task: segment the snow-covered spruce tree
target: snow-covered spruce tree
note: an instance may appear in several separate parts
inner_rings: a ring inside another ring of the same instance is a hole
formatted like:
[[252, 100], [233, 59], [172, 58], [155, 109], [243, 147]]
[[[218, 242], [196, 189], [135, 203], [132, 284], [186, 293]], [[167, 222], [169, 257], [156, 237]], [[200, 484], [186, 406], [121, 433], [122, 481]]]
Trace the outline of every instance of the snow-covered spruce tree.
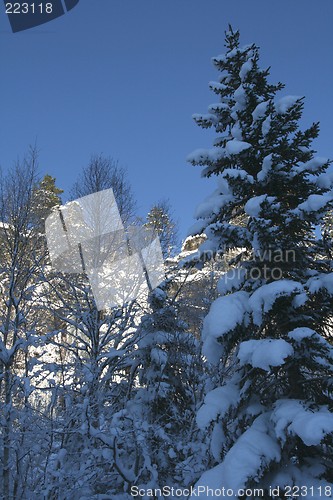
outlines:
[[[151, 310], [142, 317], [138, 332], [137, 350], [133, 352], [133, 361], [131, 369], [132, 389], [124, 409], [113, 416], [114, 437], [113, 458], [116, 469], [122, 471], [123, 482], [118, 484], [118, 491], [128, 491], [134, 486], [147, 490], [161, 488], [165, 485], [171, 486], [192, 484], [204, 469], [201, 459], [203, 446], [201, 442], [202, 436], [198, 437], [198, 430], [195, 424], [195, 415], [201, 401], [200, 394], [203, 380], [199, 344], [192, 334], [186, 333], [186, 325], [177, 318], [177, 311], [163, 287], [151, 291], [149, 301]], [[115, 495], [117, 491], [108, 490]], [[154, 498], [147, 493], [147, 498]]]
[[[326, 214], [321, 224], [321, 237], [318, 242], [319, 246], [318, 258], [320, 256], [322, 265], [328, 273], [332, 269], [333, 261], [333, 211], [329, 210]], [[330, 343], [333, 344], [333, 314], [331, 300], [326, 300], [324, 304], [321, 305], [321, 321], [323, 322], [324, 330], [323, 334]], [[329, 176], [333, 177], [332, 168], [329, 172]]]
[[322, 226], [322, 241], [325, 255], [329, 260], [329, 264], [332, 265], [333, 253], [333, 211], [329, 211], [324, 218], [324, 220]]
[[33, 198], [33, 203], [34, 223], [40, 226], [41, 232], [44, 233], [45, 227], [45, 221], [48, 216], [51, 212], [52, 208], [56, 206], [61, 205], [61, 200], [60, 196], [64, 191], [55, 185], [56, 179], [47, 173], [36, 185], [34, 189]]
[[217, 465], [202, 476], [197, 484], [220, 488], [232, 488], [236, 497], [243, 497], [240, 488], [261, 487], [265, 493], [259, 497], [269, 498], [269, 487], [280, 487], [280, 494], [273, 498], [285, 498], [285, 486], [304, 486], [304, 498], [317, 497], [320, 486], [328, 498], [333, 498], [333, 397], [332, 393], [333, 357], [332, 347], [324, 338], [325, 329], [320, 312], [332, 306], [333, 274], [317, 257], [318, 251], [314, 229], [332, 205], [332, 177], [326, 171], [330, 163], [327, 159], [316, 157], [311, 145], [319, 130], [317, 123], [303, 132], [297, 123], [302, 116], [303, 98], [295, 96], [275, 96], [284, 86], [268, 84], [269, 70], [260, 70], [258, 46], [253, 45], [239, 46], [239, 32], [230, 28], [226, 35], [226, 54], [212, 59], [220, 75], [219, 82], [210, 82], [210, 88], [217, 94], [218, 102], [210, 106], [208, 115], [194, 115], [195, 121], [203, 128], [214, 127], [218, 135], [211, 150], [197, 150], [188, 157], [192, 165], [204, 165], [203, 176], [216, 176], [217, 190], [199, 207], [198, 219], [193, 232], [204, 231], [208, 238], [201, 246], [201, 255], [237, 250], [239, 264], [220, 279], [218, 287], [221, 296], [214, 302], [204, 322], [203, 333], [203, 352], [210, 362], [216, 364], [224, 374], [224, 383], [207, 394], [197, 416], [199, 426], [211, 431], [211, 451]]

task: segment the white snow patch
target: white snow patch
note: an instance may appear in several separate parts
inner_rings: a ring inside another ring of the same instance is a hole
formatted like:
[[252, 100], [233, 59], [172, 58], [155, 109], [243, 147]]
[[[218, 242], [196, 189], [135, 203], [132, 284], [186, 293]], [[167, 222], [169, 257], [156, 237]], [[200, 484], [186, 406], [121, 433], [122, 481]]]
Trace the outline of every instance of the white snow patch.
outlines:
[[306, 446], [311, 446], [318, 445], [324, 439], [326, 435], [333, 433], [333, 415], [326, 406], [322, 406], [317, 409], [311, 409], [304, 406], [300, 400], [280, 400], [275, 405], [275, 409], [272, 415], [272, 420], [275, 424], [275, 429], [277, 436], [282, 442], [286, 442], [286, 433], [299, 436]]
[[202, 348], [202, 353], [212, 365], [218, 365], [219, 362], [222, 356], [224, 351], [223, 346], [219, 343], [217, 339], [212, 336], [208, 336], [204, 342]]
[[310, 195], [306, 201], [298, 205], [299, 206], [295, 209], [295, 213], [299, 212], [300, 210], [306, 212], [315, 212], [320, 210], [331, 201], [332, 201], [333, 197], [333, 193], [328, 193], [330, 194], [322, 194], [324, 195], [314, 194]]
[[225, 179], [225, 170], [222, 174], [218, 175], [216, 179], [218, 187], [223, 194], [231, 194], [231, 192], [228, 181], [229, 180]]
[[253, 176], [248, 174], [245, 170], [237, 168], [228, 168], [223, 171], [223, 173], [218, 177], [218, 181], [219, 183], [219, 178], [231, 177], [232, 178], [239, 178], [248, 182], [252, 184], [254, 183], [254, 179]]
[[211, 442], [210, 446], [211, 452], [216, 461], [220, 461], [223, 444], [225, 440], [225, 436], [222, 427], [221, 423], [217, 422], [214, 426], [211, 437]]
[[262, 126], [262, 133], [264, 136], [268, 134], [270, 130], [271, 124], [271, 117], [269, 116], [263, 121]]
[[252, 146], [248, 142], [240, 141], [236, 139], [231, 140], [226, 143], [226, 148], [225, 148], [228, 155], [236, 155], [247, 149], [251, 147]]
[[200, 429], [204, 429], [209, 426], [211, 422], [215, 420], [219, 416], [223, 417], [230, 408], [236, 406], [239, 401], [239, 386], [231, 383], [228, 383], [209, 392], [205, 397], [203, 406], [199, 410], [196, 417], [197, 423]]
[[322, 273], [317, 276], [310, 278], [307, 283], [310, 293], [317, 293], [320, 289], [325, 288], [331, 296], [332, 294], [333, 296], [333, 273]]
[[209, 149], [198, 149], [194, 151], [187, 157], [187, 161], [191, 163], [201, 163], [203, 164], [209, 162], [214, 162], [219, 160], [225, 157], [226, 153], [225, 148], [216, 147], [215, 148]]
[[201, 221], [196, 221], [189, 229], [187, 235], [188, 236], [195, 236], [202, 233], [203, 229], [205, 229], [205, 228], [207, 224], [207, 220], [199, 220]]
[[238, 105], [239, 105], [238, 109], [244, 109], [246, 105], [247, 101], [247, 97], [246, 92], [242, 84], [236, 90], [234, 93], [234, 98]]
[[298, 327], [288, 333], [288, 337], [296, 341], [296, 342], [300, 342], [305, 338], [309, 338], [315, 335], [319, 335], [315, 331], [307, 327]]
[[260, 325], [262, 321], [262, 314], [270, 311], [278, 298], [284, 296], [288, 296], [296, 292], [303, 292], [304, 290], [302, 285], [298, 282], [291, 280], [279, 280], [262, 286], [253, 292], [253, 293], [249, 299], [249, 304], [252, 309], [253, 315], [253, 320], [256, 325]]
[[240, 127], [238, 120], [233, 126], [231, 130], [231, 134], [233, 138], [238, 140], [241, 141], [242, 141], [243, 137], [242, 135], [242, 131]]
[[262, 209], [261, 204], [266, 201], [269, 203], [273, 203], [274, 202], [276, 198], [265, 195], [261, 195], [252, 198], [248, 200], [244, 207], [245, 211], [249, 216], [254, 217], [259, 217], [259, 215]]
[[218, 63], [222, 63], [226, 62], [227, 58], [226, 54], [223, 54], [216, 56], [211, 59], [212, 63], [214, 64]]
[[267, 111], [268, 105], [269, 105], [269, 101], [265, 101], [258, 104], [252, 113], [253, 121], [254, 122], [255, 122], [264, 117]]
[[217, 103], [209, 105], [208, 109], [209, 113], [213, 113], [229, 109], [228, 105], [224, 103]]
[[243, 64], [239, 73], [239, 75], [241, 79], [241, 81], [244, 81], [246, 78], [249, 72], [252, 70], [253, 66], [253, 61], [250, 59]]
[[232, 294], [217, 298], [212, 304], [209, 312], [204, 321], [204, 323], [202, 335], [204, 340], [209, 336], [213, 336], [215, 338], [219, 338], [229, 331], [235, 328], [237, 325], [242, 323], [245, 313], [249, 310], [248, 303], [249, 294], [244, 291], [239, 291]]
[[[248, 310], [248, 293], [244, 291], [239, 291], [232, 294], [220, 297], [214, 301], [207, 316], [205, 317], [202, 331], [203, 345], [203, 353], [211, 363], [217, 364], [223, 351], [222, 347], [216, 340], [224, 335], [224, 334], [233, 329], [244, 321], [244, 317]], [[217, 353], [216, 349], [219, 345], [220, 347]]]
[[328, 158], [320, 157], [315, 157], [302, 165], [295, 167], [295, 171], [298, 173], [304, 172], [305, 171], [310, 172], [314, 172], [318, 170], [318, 168], [322, 167], [329, 161]]
[[206, 122], [212, 124], [216, 124], [218, 121], [217, 115], [209, 113], [207, 114], [193, 114], [192, 117], [197, 123], [204, 122]]
[[302, 99], [302, 97], [300, 96], [289, 95], [284, 97], [283, 97], [278, 100], [275, 105], [276, 113], [279, 114], [284, 114], [288, 112], [291, 107], [295, 105], [298, 100]]
[[[245, 487], [249, 479], [258, 476], [258, 472], [269, 464], [274, 461], [278, 462], [281, 456], [280, 447], [276, 440], [269, 435], [269, 414], [264, 414], [256, 418], [251, 427], [242, 434], [227, 454], [223, 462], [212, 469], [204, 473], [194, 487], [203, 486], [207, 488], [218, 489], [225, 487], [226, 490], [231, 488], [235, 492], [234, 496], [237, 496], [237, 491]], [[212, 498], [208, 492], [196, 496], [207, 500]]]
[[245, 486], [249, 478], [255, 477], [260, 469], [273, 461], [279, 461], [280, 457], [280, 448], [277, 442], [268, 433], [268, 414], [263, 414], [256, 418], [250, 428], [242, 434], [227, 454], [223, 463], [223, 485], [227, 488], [232, 488], [235, 492], [239, 489]]
[[333, 171], [328, 171], [330, 172], [325, 172], [321, 174], [316, 178], [315, 182], [317, 185], [319, 187], [323, 189], [332, 189], [333, 187]]
[[240, 361], [241, 365], [249, 364], [256, 368], [260, 368], [267, 371], [270, 371], [271, 367], [275, 367], [284, 364], [286, 358], [294, 354], [294, 350], [289, 343], [282, 339], [263, 339], [261, 340], [251, 340], [243, 342], [240, 345], [239, 351], [237, 356]]
[[307, 302], [308, 298], [307, 294], [304, 292], [305, 293], [301, 293], [295, 296], [292, 302], [293, 307], [297, 308], [302, 306]]
[[197, 207], [195, 214], [195, 218], [205, 218], [214, 214], [218, 214], [221, 208], [230, 203], [233, 199], [233, 195], [229, 194], [227, 195], [221, 194], [215, 191], [215, 193], [209, 197]]
[[226, 89], [227, 89], [227, 86], [224, 84], [214, 81], [210, 81], [209, 84], [209, 88], [215, 92], [217, 93]]
[[264, 158], [261, 171], [258, 172], [257, 177], [257, 178], [259, 181], [263, 181], [266, 177], [268, 173], [271, 169], [272, 165], [272, 160], [273, 158], [271, 153]]

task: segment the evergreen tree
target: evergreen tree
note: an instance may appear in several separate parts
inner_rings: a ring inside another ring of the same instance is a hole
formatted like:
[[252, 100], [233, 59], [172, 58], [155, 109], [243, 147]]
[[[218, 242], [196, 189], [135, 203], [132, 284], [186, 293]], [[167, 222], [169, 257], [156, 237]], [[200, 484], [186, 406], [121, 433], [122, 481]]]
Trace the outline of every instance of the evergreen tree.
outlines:
[[163, 200], [152, 206], [152, 207], [147, 216], [147, 221], [145, 225], [149, 228], [152, 228], [156, 232], [159, 237], [164, 258], [170, 257], [178, 243], [178, 230], [176, 221], [172, 217], [170, 205], [167, 200]]
[[192, 164], [204, 166], [203, 176], [217, 176], [217, 190], [199, 208], [194, 235], [200, 228], [208, 237], [201, 247], [201, 255], [230, 251], [236, 251], [235, 266], [219, 280], [218, 289], [221, 295], [212, 305], [203, 326], [203, 353], [211, 363], [218, 365], [225, 381], [208, 393], [197, 416], [198, 426], [211, 430], [211, 450], [216, 466], [204, 474], [198, 484], [230, 488], [262, 487], [266, 498], [270, 497], [269, 487], [280, 487], [279, 495], [273, 498], [285, 498], [288, 486], [307, 486], [306, 499], [319, 495], [317, 488], [325, 488], [329, 498], [333, 498], [331, 487], [333, 479], [333, 399], [332, 395], [333, 353], [331, 345], [324, 339], [325, 327], [322, 311], [332, 310], [333, 274], [318, 256], [319, 246], [314, 230], [332, 204], [332, 179], [326, 171], [330, 163], [326, 158], [316, 157], [311, 145], [320, 130], [317, 122], [302, 132], [298, 124], [302, 114], [303, 98], [296, 96], [276, 97], [284, 85], [268, 83], [269, 70], [259, 68], [259, 51], [256, 45], [239, 46], [239, 32], [230, 28], [226, 35], [226, 54], [212, 59], [220, 75], [219, 82], [210, 82], [210, 87], [219, 98], [206, 115], [194, 115], [195, 121], [203, 128], [214, 127], [218, 135], [212, 149], [195, 151], [188, 159]]
[[[322, 224], [321, 225], [321, 239], [320, 258], [322, 259], [322, 263], [326, 268], [328, 272], [332, 269], [333, 261], [333, 211], [329, 210], [325, 216]], [[322, 320], [324, 325], [326, 324], [325, 332], [327, 338], [330, 343], [333, 343], [333, 319], [332, 308], [330, 302], [326, 300], [326, 307], [322, 307]], [[331, 171], [329, 175], [332, 175]]]
[[142, 317], [137, 334], [137, 349], [133, 351], [133, 361], [131, 369], [132, 388], [124, 410], [114, 415], [113, 424], [117, 431], [117, 449], [118, 465], [124, 474], [125, 483], [123, 488], [127, 489], [131, 485], [140, 485], [146, 489], [153, 488], [161, 488], [165, 485], [174, 486], [189, 485], [195, 480], [203, 469], [200, 452], [203, 446], [197, 436], [198, 430], [195, 425], [195, 416], [204, 374], [200, 368], [198, 342], [192, 335], [186, 332], [186, 325], [177, 318], [177, 311], [162, 288], [156, 288], [150, 295], [149, 299], [151, 310]]
[[47, 173], [36, 185], [33, 193], [32, 208], [34, 214], [35, 224], [41, 227], [41, 229], [44, 233], [44, 227], [45, 221], [48, 216], [51, 212], [53, 207], [61, 205], [61, 198], [60, 196], [63, 192], [63, 190], [57, 187], [55, 183], [56, 179]]
[[324, 221], [322, 225], [322, 230], [323, 244], [326, 251], [327, 252], [325, 252], [328, 256], [330, 260], [330, 265], [332, 265], [333, 253], [333, 211], [329, 211], [324, 218]]
[[333, 237], [333, 211], [329, 211], [324, 220], [324, 229], [327, 233], [327, 235], [331, 240]]

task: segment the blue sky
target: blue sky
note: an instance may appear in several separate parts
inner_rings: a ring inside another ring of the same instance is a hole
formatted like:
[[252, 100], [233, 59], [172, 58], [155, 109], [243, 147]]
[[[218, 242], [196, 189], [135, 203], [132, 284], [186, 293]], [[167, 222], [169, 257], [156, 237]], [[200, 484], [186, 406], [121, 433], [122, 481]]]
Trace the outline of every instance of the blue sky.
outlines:
[[333, 50], [333, 3], [329, 0], [305, 0], [270, 2], [266, 0], [238, 1], [196, 0], [81, 0], [78, 6], [64, 16], [33, 30], [12, 34], [1, 3], [0, 24], [1, 105], [0, 165], [9, 169], [36, 139], [40, 152], [40, 171], [57, 177], [57, 185], [67, 192], [93, 153], [101, 153], [112, 156], [125, 166], [137, 200], [140, 212], [143, 217], [153, 203], [163, 198], [168, 198], [179, 221], [182, 237], [193, 222], [193, 213], [197, 205], [213, 188], [212, 181], [200, 179], [200, 168], [187, 164], [186, 156], [196, 148], [211, 147], [213, 134], [196, 126], [191, 117], [193, 113], [206, 112], [208, 105], [217, 99], [208, 89], [208, 81], [215, 80], [217, 73], [211, 63], [211, 57], [224, 52], [224, 32], [229, 22], [241, 31], [241, 41], [245, 44], [255, 42], [261, 47], [261, 63], [263, 67], [271, 66], [271, 82], [279, 80], [287, 85], [282, 94], [306, 95], [303, 127], [320, 120], [321, 134], [315, 145], [320, 155], [333, 158], [332, 126]]

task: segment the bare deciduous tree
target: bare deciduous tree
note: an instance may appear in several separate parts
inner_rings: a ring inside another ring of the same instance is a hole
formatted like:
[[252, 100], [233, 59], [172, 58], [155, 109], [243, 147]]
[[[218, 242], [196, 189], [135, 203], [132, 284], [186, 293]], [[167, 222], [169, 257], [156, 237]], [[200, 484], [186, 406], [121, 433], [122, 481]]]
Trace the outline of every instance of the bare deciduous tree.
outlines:
[[90, 160], [89, 164], [85, 167], [72, 188], [70, 194], [71, 199], [79, 198], [96, 192], [111, 188], [113, 189], [114, 194], [123, 223], [127, 225], [132, 221], [135, 214], [136, 204], [131, 186], [128, 180], [126, 169], [120, 165], [118, 161], [110, 157], [105, 157], [101, 155], [93, 155]]
[[0, 436], [1, 456], [1, 481], [3, 498], [16, 498], [25, 496], [24, 478], [30, 463], [30, 457], [32, 452], [26, 444], [33, 420], [33, 414], [26, 411], [31, 403], [32, 388], [30, 375], [29, 350], [35, 343], [44, 323], [40, 313], [39, 304], [35, 301], [36, 291], [41, 282], [40, 270], [45, 258], [45, 246], [34, 222], [33, 206], [34, 190], [37, 180], [37, 151], [32, 148], [23, 162], [17, 162], [13, 169], [0, 177], [0, 274], [1, 284], [0, 313], [0, 411], [1, 427]]

